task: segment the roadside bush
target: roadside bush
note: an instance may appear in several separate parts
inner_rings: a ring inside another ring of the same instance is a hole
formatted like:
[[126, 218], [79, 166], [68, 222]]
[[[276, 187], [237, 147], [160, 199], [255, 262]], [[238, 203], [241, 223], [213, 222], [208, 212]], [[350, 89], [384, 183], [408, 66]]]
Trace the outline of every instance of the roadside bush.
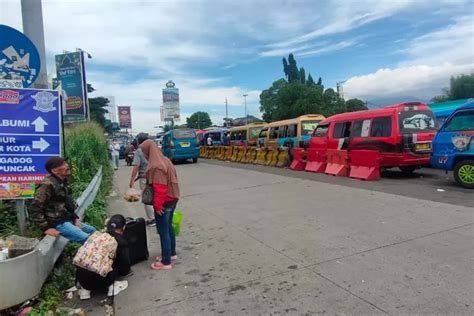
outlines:
[[97, 123], [81, 123], [68, 126], [65, 130], [65, 145], [64, 154], [72, 168], [72, 173], [71, 184], [74, 196], [77, 198], [87, 186], [101, 165], [103, 173], [101, 185], [97, 196], [92, 205], [86, 210], [84, 220], [90, 224], [98, 228], [103, 228], [104, 220], [106, 216], [106, 197], [111, 189], [113, 173], [108, 154], [107, 144], [103, 129]]

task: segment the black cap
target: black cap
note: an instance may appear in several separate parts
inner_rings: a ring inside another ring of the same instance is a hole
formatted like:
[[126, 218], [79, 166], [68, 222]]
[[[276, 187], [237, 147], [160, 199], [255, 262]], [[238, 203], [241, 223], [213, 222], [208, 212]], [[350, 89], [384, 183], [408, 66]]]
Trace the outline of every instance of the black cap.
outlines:
[[51, 157], [46, 161], [45, 165], [45, 169], [49, 172], [47, 173], [51, 173], [51, 170], [60, 166], [64, 164], [66, 161], [64, 158], [60, 157]]
[[145, 141], [149, 139], [149, 135], [146, 133], [139, 133], [136, 137], [137, 140], [139, 145], [143, 143]]

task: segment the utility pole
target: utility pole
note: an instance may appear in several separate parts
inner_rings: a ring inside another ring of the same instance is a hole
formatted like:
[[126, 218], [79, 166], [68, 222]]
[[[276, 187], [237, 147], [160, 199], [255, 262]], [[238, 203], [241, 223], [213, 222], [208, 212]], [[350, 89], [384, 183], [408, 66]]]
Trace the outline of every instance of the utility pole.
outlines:
[[247, 104], [246, 99], [248, 95], [249, 94], [243, 94], [244, 98], [245, 110], [245, 125], [249, 124], [248, 123], [247, 110]]
[[44, 32], [42, 8], [42, 4], [41, 0], [21, 0], [21, 4], [23, 28], [23, 32], [33, 43], [38, 51], [40, 59], [40, 72], [33, 86], [34, 88], [43, 89], [48, 89], [47, 75], [46, 58], [45, 47]]
[[226, 110], [226, 116], [225, 121], [227, 126], [228, 118], [228, 103], [227, 96], [225, 100]]

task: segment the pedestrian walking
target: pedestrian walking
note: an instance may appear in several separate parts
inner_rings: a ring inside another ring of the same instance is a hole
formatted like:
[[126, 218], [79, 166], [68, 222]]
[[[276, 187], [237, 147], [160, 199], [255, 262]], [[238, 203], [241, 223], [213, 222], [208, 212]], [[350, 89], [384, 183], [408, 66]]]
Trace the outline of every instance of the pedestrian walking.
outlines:
[[[129, 184], [129, 187], [132, 188], [137, 180], [142, 191], [143, 191], [146, 185], [146, 170], [148, 165], [148, 161], [145, 157], [141, 148], [138, 148], [135, 153], [132, 164], [133, 167]], [[155, 226], [155, 218], [153, 206], [144, 204], [145, 213], [146, 219], [146, 224], [149, 226]], [[144, 133], [139, 133], [136, 138], [137, 145], [141, 145], [144, 141], [148, 140], [148, 134]]]
[[171, 260], [177, 259], [175, 235], [172, 225], [173, 215], [179, 199], [180, 193], [176, 170], [171, 161], [163, 155], [155, 143], [151, 140], [146, 140], [140, 146], [146, 159], [148, 160], [148, 165], [146, 171], [146, 175], [147, 183], [153, 187], [154, 195], [154, 207], [156, 224], [157, 230], [160, 236], [161, 250], [161, 254], [151, 266], [152, 269], [159, 270], [167, 270], [172, 269]]
[[293, 140], [289, 137], [287, 137], [284, 143], [284, 147], [287, 149], [287, 153], [285, 161], [285, 168], [288, 168], [291, 164], [293, 160], [293, 150], [294, 144]]
[[111, 154], [112, 163], [114, 170], [118, 170], [119, 162], [120, 145], [118, 143], [117, 139], [113, 138], [112, 142], [109, 147], [109, 150]]
[[93, 227], [81, 222], [78, 216], [75, 212], [77, 208], [77, 204], [73, 198], [67, 179], [71, 172], [69, 165], [64, 158], [58, 157], [50, 157], [45, 164], [45, 168], [50, 175], [44, 179], [36, 190], [34, 198], [31, 204], [28, 208], [32, 219], [35, 223], [46, 235], [57, 236], [61, 235], [70, 240], [83, 244], [87, 239], [89, 235], [97, 230]]

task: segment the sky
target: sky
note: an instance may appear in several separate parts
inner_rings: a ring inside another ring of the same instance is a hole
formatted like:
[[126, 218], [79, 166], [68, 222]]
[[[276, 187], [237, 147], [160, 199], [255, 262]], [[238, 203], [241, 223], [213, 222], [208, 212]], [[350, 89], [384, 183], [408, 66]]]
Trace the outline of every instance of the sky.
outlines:
[[[128, 105], [132, 107], [133, 131], [153, 131], [154, 126], [161, 125], [159, 111], [162, 101], [161, 89], [172, 79], [180, 90], [181, 123], [195, 111], [208, 111], [214, 123], [221, 124], [225, 113], [225, 101], [227, 97], [230, 117], [241, 117], [245, 115], [243, 94], [247, 94], [247, 113], [259, 117], [259, 94], [275, 81], [283, 77], [282, 58], [294, 53], [298, 64], [315, 78], [321, 77], [325, 88], [334, 87], [341, 81], [345, 99], [359, 98], [369, 103], [392, 98], [407, 97], [426, 101], [442, 93], [442, 89], [448, 87], [450, 76], [474, 73], [474, 2], [466, 0], [346, 0], [306, 1], [256, 0], [170, 1], [108, 0], [43, 0], [43, 11], [48, 73], [54, 75], [54, 55], [80, 48], [90, 53], [93, 58], [86, 60], [87, 80], [97, 91], [89, 96], [115, 96], [116, 105]], [[22, 30], [20, 0], [0, 0], [0, 23]]]

